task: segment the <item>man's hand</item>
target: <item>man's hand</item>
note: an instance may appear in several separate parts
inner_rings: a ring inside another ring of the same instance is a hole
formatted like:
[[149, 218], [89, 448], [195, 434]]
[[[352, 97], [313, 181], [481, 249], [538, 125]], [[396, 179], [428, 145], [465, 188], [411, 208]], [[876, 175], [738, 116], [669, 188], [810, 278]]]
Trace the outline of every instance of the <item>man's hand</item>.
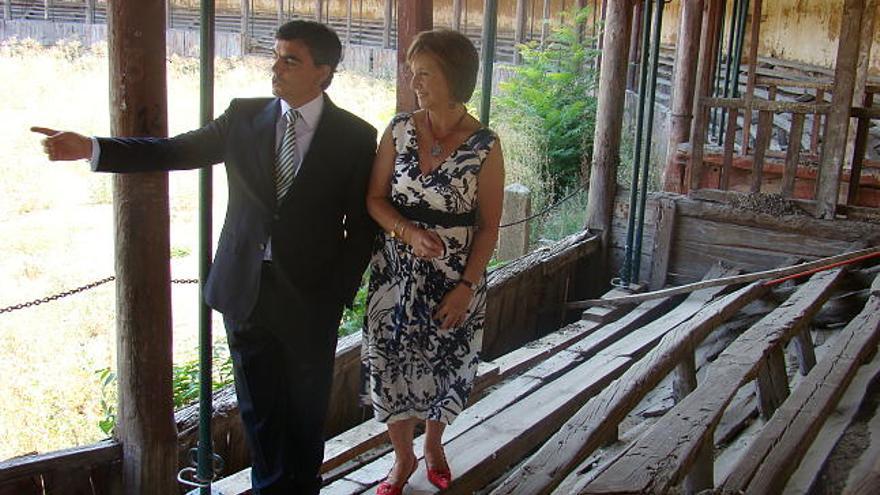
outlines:
[[30, 131], [48, 136], [42, 140], [43, 150], [51, 161], [62, 161], [84, 159], [90, 159], [92, 155], [92, 143], [90, 138], [73, 132], [62, 131], [41, 127], [31, 127]]

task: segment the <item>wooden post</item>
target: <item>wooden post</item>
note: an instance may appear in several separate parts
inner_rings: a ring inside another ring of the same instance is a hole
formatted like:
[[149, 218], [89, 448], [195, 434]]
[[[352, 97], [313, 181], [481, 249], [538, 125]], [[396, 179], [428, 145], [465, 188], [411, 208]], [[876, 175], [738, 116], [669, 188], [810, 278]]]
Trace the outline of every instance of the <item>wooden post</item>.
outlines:
[[757, 60], [760, 35], [760, 29], [762, 9], [762, 0], [754, 0], [753, 7], [749, 50], [749, 70], [747, 78], [747, 85], [745, 99], [747, 105], [744, 113], [743, 132], [743, 144], [741, 148], [741, 155], [745, 157], [748, 153], [750, 144], [751, 125], [752, 117], [751, 103], [754, 97], [754, 91], [757, 75]]
[[587, 210], [586, 228], [603, 235], [603, 246], [609, 246], [607, 241], [610, 237], [612, 212], [615, 191], [617, 171], [620, 159], [620, 148], [626, 85], [621, 83], [625, 78], [627, 69], [633, 0], [615, 0], [607, 4], [607, 16], [604, 29], [604, 61], [601, 68], [598, 93], [597, 122], [602, 122], [595, 128], [593, 165], [591, 171], [583, 170], [582, 177], [589, 177], [589, 190]]
[[[643, 0], [637, 0], [635, 6], [635, 11], [632, 17], [631, 36], [630, 42], [629, 63], [627, 77], [627, 88], [632, 91], [638, 92], [638, 85], [639, 65], [641, 45], [639, 42], [641, 35], [643, 11], [645, 4]], [[595, 30], [598, 30], [598, 25], [595, 25]]]
[[794, 197], [795, 184], [801, 149], [805, 116], [803, 113], [793, 113], [790, 127], [788, 148], [786, 154], [786, 161], [783, 175], [782, 188], [782, 195], [787, 198]]
[[827, 116], [816, 192], [817, 218], [833, 219], [836, 213], [838, 194], [842, 169], [845, 160], [846, 142], [849, 129], [851, 109], [859, 51], [861, 24], [865, 6], [865, 0], [845, 0], [841, 25], [834, 80], [834, 89], [830, 112]]
[[699, 56], [704, 4], [704, 0], [683, 0], [682, 5], [678, 45], [676, 51], [673, 78], [672, 112], [670, 118], [670, 127], [665, 168], [662, 174], [662, 182], [666, 191], [681, 193], [683, 188], [682, 172], [677, 162], [678, 147], [682, 143], [689, 141], [693, 114], [695, 87]]
[[[397, 86], [396, 90], [397, 102], [397, 112], [412, 111], [417, 109], [417, 101], [414, 92], [410, 89], [406, 61], [406, 53], [412, 41], [419, 32], [433, 29], [433, 0], [421, 0], [419, 1], [402, 1], [398, 3], [397, 28]], [[390, 25], [386, 19], [387, 28], [390, 32]]]
[[324, 0], [315, 0], [315, 21], [320, 23], [324, 23]]
[[453, 0], [452, 7], [452, 29], [461, 31], [462, 2], [462, 0]]
[[347, 2], [346, 35], [346, 43], [350, 45], [352, 41], [353, 27], [353, 0], [348, 0]]
[[276, 0], [276, 8], [277, 22], [279, 26], [284, 23], [285, 19], [284, 10], [284, 0]]
[[[86, 0], [85, 22], [89, 24], [95, 24], [95, 14], [96, 0]], [[6, 0], [4, 5], [11, 6], [11, 0]], [[170, 23], [165, 22], [169, 28], [170, 27]]]
[[[875, 21], [880, 0], [866, 0], [866, 6], [863, 17], [860, 36], [860, 44], [853, 101], [854, 106], [866, 107], [871, 105], [866, 104], [866, 88], [870, 63], [870, 59], [873, 42]], [[856, 137], [857, 120], [853, 118], [850, 122], [850, 131], [847, 142], [846, 160], [851, 169], [855, 159], [854, 152]], [[852, 183], [849, 188], [852, 189]]]
[[165, 0], [166, 12], [166, 29], [173, 28], [173, 21], [172, 17], [173, 9], [173, 0]]
[[[516, 0], [516, 16], [514, 28], [514, 45], [522, 44], [525, 40], [526, 18], [526, 10], [525, 8], [526, 0]], [[518, 49], [515, 45], [514, 50], [514, 63], [518, 65], [521, 61], [521, 56]]]
[[50, 19], [51, 15], [51, 9], [52, 1], [50, 0], [44, 0], [44, 19], [46, 20]]
[[[119, 395], [117, 437], [123, 448], [123, 493], [166, 494], [177, 492], [177, 436], [172, 403], [172, 339], [169, 254], [169, 213], [167, 172], [114, 175], [114, 201], [116, 261], [116, 278], [117, 362]], [[165, 0], [142, 0], [138, 2], [109, 2], [108, 7], [108, 52], [110, 77], [111, 129], [114, 136], [167, 136], [167, 103], [165, 53]]]
[[540, 45], [544, 46], [546, 42], [549, 35], [550, 23], [551, 18], [550, 17], [550, 0], [544, 0], [543, 5], [542, 14]]
[[249, 33], [250, 15], [250, 0], [241, 0], [240, 5], [241, 19], [240, 39], [242, 56], [248, 53], [250, 49]]
[[[393, 7], [392, 0], [385, 0], [384, 9], [383, 43], [383, 48], [387, 49], [391, 49], [391, 30], [393, 19]], [[398, 38], [401, 36], [400, 31], [398, 31]], [[398, 39], [398, 48], [400, 44], [400, 39]], [[408, 6], [405, 5], [400, 8], [405, 8]], [[400, 11], [397, 15], [401, 15]], [[400, 19], [398, 19], [398, 23], [400, 23]]]
[[[857, 123], [855, 127], [855, 138], [852, 151], [849, 156], [852, 156], [852, 164], [850, 170], [850, 177], [846, 205], [857, 205], [863, 164], [867, 147], [869, 128], [871, 124], [870, 118], [862, 116], [857, 119]], [[870, 108], [873, 104], [873, 93], [868, 92], [863, 101], [863, 107]]]
[[768, 354], [765, 361], [759, 365], [756, 381], [759, 409], [763, 418], [769, 419], [790, 393], [783, 350], [780, 346], [776, 346]]
[[505, 186], [501, 224], [505, 225], [512, 224], [500, 231], [496, 257], [500, 260], [512, 260], [524, 255], [528, 252], [529, 238], [529, 222], [516, 223], [528, 218], [531, 213], [531, 192], [527, 187], [518, 183]]
[[[684, 493], [691, 494], [699, 493], [714, 486], [713, 478], [714, 448], [712, 436], [707, 436], [699, 450], [693, 465], [684, 482]], [[673, 398], [676, 403], [680, 402], [697, 387], [697, 381], [695, 359], [693, 350], [686, 352], [680, 364], [675, 368], [673, 376]]]

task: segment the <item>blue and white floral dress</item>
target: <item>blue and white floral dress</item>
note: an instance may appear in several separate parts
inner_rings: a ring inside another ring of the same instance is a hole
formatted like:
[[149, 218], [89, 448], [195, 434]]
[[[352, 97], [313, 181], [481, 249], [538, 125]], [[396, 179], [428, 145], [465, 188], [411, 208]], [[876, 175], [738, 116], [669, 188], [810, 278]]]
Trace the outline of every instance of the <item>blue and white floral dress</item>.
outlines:
[[475, 293], [462, 325], [443, 331], [433, 316], [446, 293], [455, 287], [465, 268], [473, 241], [475, 211], [477, 204], [477, 176], [497, 137], [492, 131], [482, 128], [476, 131], [431, 173], [423, 175], [419, 167], [418, 147], [413, 114], [400, 114], [390, 124], [396, 154], [391, 183], [391, 203], [418, 226], [435, 231], [444, 242], [444, 252], [438, 259], [417, 258], [409, 246], [383, 232], [378, 236], [372, 259], [362, 354], [368, 395], [374, 409], [376, 420], [390, 422], [409, 418], [428, 419], [450, 424], [465, 406], [478, 368], [486, 303], [485, 275], [475, 287]]

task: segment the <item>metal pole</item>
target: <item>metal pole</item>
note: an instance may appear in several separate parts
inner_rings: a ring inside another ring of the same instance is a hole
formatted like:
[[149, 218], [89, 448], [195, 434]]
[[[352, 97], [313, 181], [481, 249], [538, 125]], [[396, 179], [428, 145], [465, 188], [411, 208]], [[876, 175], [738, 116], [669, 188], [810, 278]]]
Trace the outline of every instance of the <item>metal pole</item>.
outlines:
[[[200, 488], [200, 495], [211, 494], [211, 481], [214, 477], [211, 421], [213, 413], [212, 400], [212, 339], [211, 310], [204, 301], [205, 282], [211, 265], [212, 247], [212, 167], [202, 167], [199, 172], [199, 277], [200, 281], [199, 302], [199, 350], [200, 372], [199, 413], [199, 431], [197, 477], [208, 485]], [[213, 119], [214, 79], [214, 60], [215, 42], [214, 35], [215, 13], [215, 0], [201, 0], [200, 47], [200, 121], [203, 126]]]
[[489, 125], [494, 58], [496, 39], [497, 7], [497, 0], [485, 0], [484, 7], [484, 13], [482, 37], [482, 89], [480, 113], [480, 117], [481, 123], [485, 126]]
[[635, 229], [635, 222], [641, 155], [641, 148], [648, 76], [648, 59], [651, 37], [650, 22], [652, 10], [651, 0], [644, 0], [642, 11], [642, 39], [639, 90], [639, 97], [637, 109], [636, 128], [633, 153], [632, 173], [627, 234], [625, 246], [625, 256], [621, 274], [621, 279], [625, 284], [629, 284], [631, 280], [631, 271], [633, 255], [633, 240]]
[[641, 192], [639, 208], [639, 216], [635, 241], [633, 268], [634, 276], [638, 279], [640, 271], [640, 254], [642, 245], [644, 225], [644, 218], [647, 194], [647, 181], [650, 162], [650, 153], [652, 145], [652, 135], [659, 61], [660, 40], [662, 25], [662, 18], [665, 0], [657, 0], [657, 5], [655, 13], [652, 60], [652, 70], [649, 94], [650, 96], [648, 109], [647, 126], [645, 137], [645, 145], [641, 183]]

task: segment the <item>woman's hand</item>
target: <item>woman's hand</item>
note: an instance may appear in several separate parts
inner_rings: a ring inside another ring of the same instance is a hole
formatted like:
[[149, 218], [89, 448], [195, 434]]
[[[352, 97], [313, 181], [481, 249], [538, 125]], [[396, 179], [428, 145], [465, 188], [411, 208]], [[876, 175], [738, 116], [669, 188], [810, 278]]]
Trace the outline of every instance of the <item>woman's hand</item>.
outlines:
[[447, 293], [442, 300], [437, 310], [434, 314], [434, 319], [440, 321], [440, 328], [444, 330], [458, 326], [464, 322], [464, 318], [474, 294], [472, 289], [462, 284], [457, 284], [454, 288]]
[[419, 228], [411, 225], [407, 229], [404, 241], [412, 247], [414, 253], [417, 257], [429, 259], [438, 257], [443, 255], [444, 249], [444, 245], [442, 240], [436, 232]]

